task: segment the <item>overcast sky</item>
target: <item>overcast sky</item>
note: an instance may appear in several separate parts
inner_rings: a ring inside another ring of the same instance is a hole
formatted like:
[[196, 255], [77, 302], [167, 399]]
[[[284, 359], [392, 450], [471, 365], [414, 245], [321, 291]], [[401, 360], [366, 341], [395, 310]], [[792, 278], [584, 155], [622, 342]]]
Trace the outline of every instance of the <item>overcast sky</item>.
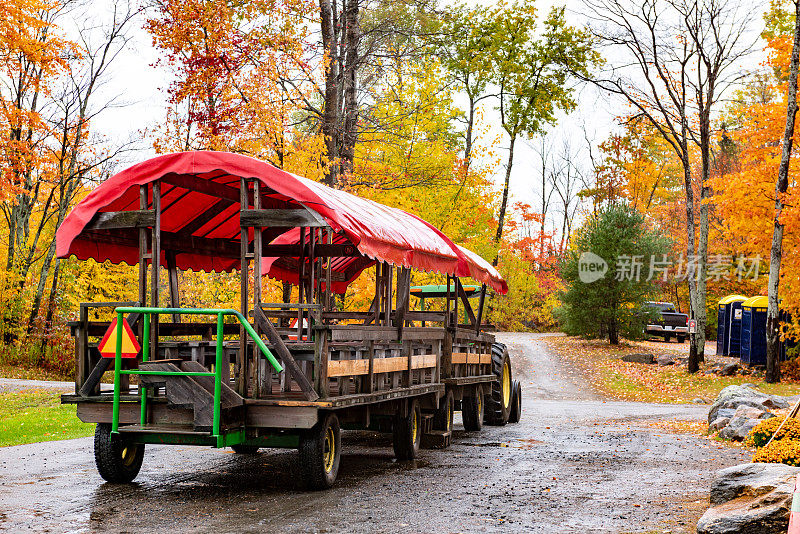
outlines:
[[[170, 83], [170, 73], [155, 65], [158, 55], [147, 32], [141, 27], [141, 19], [131, 33], [131, 40], [118, 59], [101, 96], [122, 95], [121, 99], [128, 105], [107, 110], [95, 120], [95, 131], [102, 132], [116, 140], [126, 139], [150, 128], [162, 121], [165, 115], [165, 89]], [[565, 141], [571, 143], [576, 151], [581, 150], [583, 159], [587, 159], [586, 143], [583, 132], [584, 127], [590, 139], [600, 142], [617, 129], [614, 118], [627, 111], [623, 104], [605, 97], [592, 87], [577, 86], [578, 108], [568, 116], [562, 115], [557, 126], [550, 129], [551, 142], [559, 150]], [[540, 158], [532, 147], [537, 141], [518, 143], [511, 183], [512, 201], [522, 201], [537, 205], [540, 201]], [[488, 105], [484, 116], [491, 126], [489, 139], [498, 139], [499, 154], [504, 158], [506, 154], [507, 140], [499, 126], [499, 116], [492, 104]], [[572, 0], [568, 4], [568, 20], [575, 25], [582, 25], [586, 22], [578, 12], [579, 2]], [[153, 154], [149, 144], [143, 141], [142, 146], [147, 150], [127, 156], [131, 163], [145, 159]], [[564, 5], [559, 0], [543, 0], [536, 3], [542, 11], [542, 17], [553, 5]], [[504, 169], [502, 165], [497, 168], [495, 179], [501, 188]], [[482, 0], [489, 5], [493, 0]]]

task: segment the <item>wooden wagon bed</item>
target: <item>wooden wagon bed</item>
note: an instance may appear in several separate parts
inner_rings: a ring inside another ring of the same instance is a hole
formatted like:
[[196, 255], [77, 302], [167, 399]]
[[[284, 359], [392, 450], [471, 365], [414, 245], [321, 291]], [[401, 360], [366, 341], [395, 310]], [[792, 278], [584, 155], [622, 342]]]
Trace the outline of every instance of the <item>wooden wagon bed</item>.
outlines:
[[[304, 440], [325, 438], [331, 456], [340, 426], [430, 434], [440, 433], [443, 443], [449, 443], [449, 429], [434, 429], [459, 405], [465, 413], [465, 424], [480, 427], [486, 400], [488, 417], [508, 418], [511, 367], [507, 356], [484, 327], [483, 312], [487, 289], [503, 293], [508, 289], [500, 274], [481, 257], [457, 245], [430, 224], [413, 215], [290, 174], [255, 159], [223, 152], [188, 152], [157, 157], [122, 171], [96, 188], [71, 212], [57, 232], [58, 256], [138, 264], [138, 301], [81, 304], [78, 320], [72, 323], [77, 371], [75, 393], [62, 396], [62, 402], [76, 405], [80, 419], [98, 424], [99, 439], [114, 451], [115, 443], [182, 443], [222, 447], [303, 446]], [[185, 269], [240, 273], [240, 309], [181, 308], [178, 273]], [[336, 297], [368, 268], [374, 277], [374, 298], [366, 311], [344, 311]], [[412, 270], [439, 273], [445, 284], [437, 288], [439, 306], [411, 309]], [[108, 332], [113, 319], [117, 326], [126, 320], [143, 347], [135, 357], [121, 358], [122, 327], [116, 329], [117, 353], [100, 355], [100, 339]], [[297, 287], [296, 302], [264, 302], [261, 283], [266, 276]], [[167, 270], [169, 309], [160, 302], [162, 264]], [[114, 465], [103, 477], [112, 479], [125, 469]], [[415, 454], [413, 439], [397, 455]], [[465, 289], [460, 277], [470, 277], [478, 283]], [[315, 476], [328, 480], [332, 463]], [[102, 383], [112, 378], [113, 391]], [[469, 298], [480, 299], [474, 308]], [[497, 416], [497, 403], [505, 403]]]

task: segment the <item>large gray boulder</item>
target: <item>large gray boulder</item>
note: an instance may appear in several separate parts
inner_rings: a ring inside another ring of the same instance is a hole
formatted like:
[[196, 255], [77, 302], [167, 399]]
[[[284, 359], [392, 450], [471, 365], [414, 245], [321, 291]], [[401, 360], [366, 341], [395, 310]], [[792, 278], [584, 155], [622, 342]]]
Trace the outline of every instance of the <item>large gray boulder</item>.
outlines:
[[710, 507], [698, 522], [697, 529], [698, 534], [782, 534], [787, 531], [795, 480], [800, 472], [800, 468], [779, 464], [754, 463], [735, 466], [718, 471], [710, 492]]
[[655, 364], [656, 362], [655, 356], [653, 354], [643, 353], [635, 353], [622, 356], [621, 360], [625, 362], [639, 363], [648, 364]]
[[735, 410], [742, 405], [760, 409], [783, 409], [789, 407], [789, 403], [782, 397], [774, 395], [769, 395], [748, 387], [733, 385], [725, 388], [721, 391], [715, 402], [711, 405], [708, 416], [708, 420], [709, 424], [716, 420], [720, 416], [719, 411], [728, 409]]

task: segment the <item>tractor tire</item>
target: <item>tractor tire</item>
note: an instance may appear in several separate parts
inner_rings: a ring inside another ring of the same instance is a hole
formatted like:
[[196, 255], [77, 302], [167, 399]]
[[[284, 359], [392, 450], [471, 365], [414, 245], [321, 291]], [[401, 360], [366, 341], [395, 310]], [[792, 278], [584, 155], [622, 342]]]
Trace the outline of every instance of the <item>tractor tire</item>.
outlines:
[[301, 477], [305, 487], [311, 490], [322, 490], [330, 488], [334, 483], [337, 477], [341, 453], [341, 445], [340, 426], [337, 416], [333, 413], [326, 413], [313, 428], [301, 434], [299, 448]]
[[470, 396], [465, 396], [461, 402], [462, 419], [465, 430], [470, 431], [481, 431], [484, 419], [484, 395], [482, 385], [477, 385], [474, 393]]
[[513, 381], [513, 387], [512, 404], [508, 422], [511, 423], [518, 423], [521, 417], [522, 403], [522, 395], [521, 384], [517, 381]]
[[443, 431], [452, 431], [454, 410], [454, 398], [452, 390], [448, 389], [446, 394], [440, 401], [439, 409], [434, 413], [433, 424], [433, 429]]
[[117, 435], [111, 434], [111, 425], [106, 423], [97, 423], [94, 440], [94, 452], [97, 469], [101, 477], [108, 482], [117, 483], [128, 483], [134, 480], [142, 465], [145, 446], [141, 444], [127, 443]]
[[492, 372], [497, 378], [490, 383], [491, 389], [486, 398], [485, 407], [485, 422], [490, 425], [501, 426], [507, 423], [511, 411], [512, 399], [512, 375], [510, 358], [506, 346], [501, 343], [493, 343], [492, 348]]
[[685, 343], [686, 339], [686, 336], [682, 336], [681, 335], [677, 336], [677, 341], [682, 344]]
[[420, 406], [417, 400], [413, 399], [409, 404], [407, 416], [396, 415], [393, 424], [393, 445], [395, 456], [398, 461], [404, 461], [416, 459], [420, 447], [422, 431], [422, 419]]

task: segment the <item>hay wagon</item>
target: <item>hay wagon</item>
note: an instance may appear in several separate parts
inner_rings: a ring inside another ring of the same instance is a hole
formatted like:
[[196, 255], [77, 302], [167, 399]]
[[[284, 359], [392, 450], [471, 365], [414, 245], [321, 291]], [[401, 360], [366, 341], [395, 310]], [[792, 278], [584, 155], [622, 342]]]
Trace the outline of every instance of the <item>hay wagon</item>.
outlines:
[[[62, 402], [76, 404], [80, 420], [97, 424], [94, 445], [98, 472], [109, 482], [133, 481], [141, 466], [146, 443], [231, 447], [238, 453], [253, 453], [263, 447], [297, 448], [304, 484], [315, 489], [330, 487], [336, 479], [341, 451], [340, 429], [375, 429], [392, 433], [397, 460], [414, 459], [422, 442], [437, 447], [449, 446], [454, 410], [461, 409], [466, 430], [479, 430], [484, 422], [498, 426], [519, 419], [520, 392], [511, 375], [511, 362], [505, 347], [481, 329], [487, 287], [503, 293], [508, 287], [494, 268], [477, 255], [454, 244], [432, 225], [410, 214], [289, 174], [259, 160], [223, 152], [189, 152], [159, 156], [128, 168], [99, 185], [74, 208], [57, 232], [58, 256], [138, 265], [138, 302], [81, 303], [78, 320], [71, 323], [77, 367], [75, 393], [62, 396]], [[181, 307], [178, 271], [239, 271], [241, 300], [239, 310]], [[365, 311], [340, 311], [337, 296], [368, 268], [374, 268], [374, 297]], [[297, 286], [295, 302], [263, 302], [261, 281], [266, 276]], [[420, 311], [411, 308], [411, 270], [441, 273], [447, 282], [441, 286], [415, 287], [413, 293], [425, 303]], [[465, 287], [460, 278], [469, 277], [478, 284]], [[113, 387], [102, 380], [113, 373]]]

